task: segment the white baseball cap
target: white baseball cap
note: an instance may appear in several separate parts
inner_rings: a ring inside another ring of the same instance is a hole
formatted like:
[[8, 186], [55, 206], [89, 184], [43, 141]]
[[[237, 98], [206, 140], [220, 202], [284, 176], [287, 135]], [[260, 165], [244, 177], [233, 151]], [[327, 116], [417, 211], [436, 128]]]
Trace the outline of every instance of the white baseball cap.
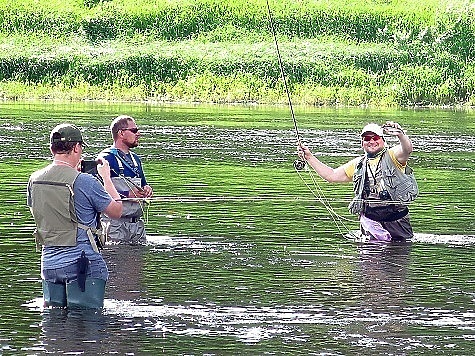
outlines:
[[363, 128], [361, 132], [361, 136], [364, 136], [366, 132], [371, 132], [381, 137], [384, 137], [384, 135], [382, 127], [374, 123], [369, 123]]

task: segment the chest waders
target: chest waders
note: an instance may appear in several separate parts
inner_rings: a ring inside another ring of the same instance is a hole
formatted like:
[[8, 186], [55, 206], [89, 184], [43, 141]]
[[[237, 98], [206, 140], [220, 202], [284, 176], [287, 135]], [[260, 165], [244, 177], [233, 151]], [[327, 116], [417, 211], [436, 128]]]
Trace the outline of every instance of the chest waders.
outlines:
[[[118, 177], [112, 177], [111, 179], [117, 191], [122, 192], [133, 190], [133, 188], [142, 189], [142, 181], [140, 175], [138, 162], [135, 158], [133, 153], [130, 154], [131, 162], [128, 162], [128, 160], [120, 154], [118, 149], [112, 148], [108, 152], [114, 156], [117, 162], [119, 168]], [[143, 215], [143, 208], [141, 202], [127, 201], [122, 201], [123, 209], [121, 218], [132, 220], [136, 220]], [[134, 173], [135, 177], [126, 177], [124, 174], [124, 164]]]
[[42, 282], [44, 301], [44, 306], [48, 307], [78, 309], [103, 309], [106, 283], [105, 280], [97, 278], [86, 278], [84, 288], [80, 287], [78, 281], [74, 280], [64, 283], [56, 283], [42, 280]]
[[[369, 218], [376, 221], [394, 221], [408, 214], [407, 205], [417, 197], [418, 193], [418, 186], [411, 168], [406, 165], [403, 172], [396, 167], [389, 154], [385, 151], [381, 156], [377, 166], [376, 172], [369, 171], [372, 175], [373, 180], [371, 184], [368, 175], [368, 171], [371, 170], [367, 157], [363, 157], [357, 164], [353, 180], [355, 196], [349, 206], [350, 212], [357, 215], [363, 214]], [[386, 198], [381, 199], [382, 196]]]
[[[120, 219], [111, 219], [104, 215], [102, 216], [102, 220], [108, 227], [108, 238], [113, 241], [123, 242], [135, 244], [146, 242], [145, 224], [141, 218], [144, 213], [144, 202], [129, 200], [122, 201], [123, 211]], [[130, 156], [130, 163], [116, 148], [112, 148], [105, 152], [112, 154], [115, 158], [119, 168], [118, 177], [112, 177], [111, 180], [118, 192], [122, 192], [131, 191], [135, 188], [142, 189], [142, 180], [140, 176], [140, 167], [132, 152]], [[124, 174], [124, 165], [136, 175], [133, 177], [126, 177]]]
[[[33, 176], [30, 181], [31, 197], [31, 209], [36, 225], [36, 229], [34, 233], [37, 249], [41, 246], [70, 247], [77, 246], [77, 229], [80, 228], [85, 230], [94, 251], [99, 252], [98, 243], [94, 235], [100, 233], [100, 230], [79, 223], [75, 210], [73, 185], [80, 172], [70, 167], [50, 165]], [[72, 272], [72, 276], [77, 275], [77, 279], [73, 279], [56, 283], [44, 280], [42, 282], [45, 306], [79, 308], [102, 308], [104, 298], [106, 281], [95, 278], [86, 278], [89, 266], [89, 261], [83, 251], [75, 266], [76, 273]]]

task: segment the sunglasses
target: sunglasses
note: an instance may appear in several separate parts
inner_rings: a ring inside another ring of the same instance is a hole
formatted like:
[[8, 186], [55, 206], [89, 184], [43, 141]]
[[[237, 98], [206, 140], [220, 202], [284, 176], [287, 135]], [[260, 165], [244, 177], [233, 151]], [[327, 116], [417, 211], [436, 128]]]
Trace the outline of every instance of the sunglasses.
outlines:
[[363, 141], [369, 142], [370, 141], [373, 139], [375, 141], [377, 141], [382, 138], [380, 136], [375, 134], [376, 135], [367, 135], [363, 136]]
[[135, 134], [140, 130], [137, 128], [124, 128], [126, 129], [122, 129], [122, 131], [129, 131]]

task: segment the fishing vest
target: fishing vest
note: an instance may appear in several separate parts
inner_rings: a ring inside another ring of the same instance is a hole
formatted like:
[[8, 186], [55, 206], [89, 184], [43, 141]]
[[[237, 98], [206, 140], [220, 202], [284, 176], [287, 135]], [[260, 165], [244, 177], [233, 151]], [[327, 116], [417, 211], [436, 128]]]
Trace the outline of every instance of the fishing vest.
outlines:
[[[139, 166], [132, 152], [130, 156], [132, 161], [130, 163], [120, 156], [116, 148], [112, 148], [104, 153], [110, 153], [115, 157], [119, 168], [118, 177], [111, 177], [112, 182], [117, 191], [129, 191], [136, 187], [141, 187], [142, 182], [139, 171]], [[143, 204], [138, 201], [126, 201], [122, 201], [122, 206], [123, 208], [121, 218], [140, 218], [143, 214]], [[124, 164], [135, 173], [135, 177], [124, 177]]]
[[77, 170], [71, 167], [55, 165], [50, 165], [31, 177], [30, 182], [31, 210], [35, 221], [36, 227], [34, 233], [37, 249], [41, 246], [71, 247], [77, 245], [77, 231], [78, 227], [85, 230], [93, 248], [97, 252], [103, 241], [95, 239], [102, 239], [101, 230], [89, 227], [78, 222], [74, 204], [74, 193], [73, 189], [74, 183], [79, 174]]
[[[407, 210], [406, 204], [412, 202], [417, 197], [419, 190], [412, 168], [406, 165], [403, 172], [396, 166], [387, 152], [383, 152], [378, 165], [380, 166], [379, 171], [375, 173], [378, 177], [376, 184], [380, 184], [389, 194], [391, 202], [396, 202], [392, 204], [395, 210]], [[365, 211], [366, 197], [364, 193], [366, 183], [368, 179], [368, 159], [365, 155], [357, 164], [353, 178], [353, 185], [355, 196], [349, 206], [349, 211], [354, 214], [359, 215]], [[402, 204], [397, 204], [398, 201]]]

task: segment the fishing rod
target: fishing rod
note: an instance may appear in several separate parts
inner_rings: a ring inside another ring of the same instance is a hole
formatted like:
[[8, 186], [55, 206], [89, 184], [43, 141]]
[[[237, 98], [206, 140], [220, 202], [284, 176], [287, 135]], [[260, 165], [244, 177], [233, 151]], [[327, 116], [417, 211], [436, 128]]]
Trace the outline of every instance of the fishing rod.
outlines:
[[[317, 200], [322, 203], [325, 208], [326, 208], [342, 236], [346, 235], [343, 231], [342, 227], [350, 232], [343, 221], [345, 219], [333, 209], [324, 194], [322, 189], [319, 186], [314, 176], [311, 172], [311, 170], [308, 171], [312, 180], [314, 188], [310, 187], [303, 178], [300, 172], [306, 167], [306, 161], [300, 157], [294, 161], [293, 165], [299, 176], [310, 191]], [[289, 89], [287, 83], [282, 58], [280, 51], [273, 19], [272, 14], [268, 0], [266, 0], [267, 9], [269, 21], [277, 53], [278, 61], [285, 90], [287, 97], [296, 136], [298, 145], [301, 146], [302, 143], [298, 128], [297, 121], [294, 112]]]
[[[297, 142], [300, 147], [301, 144], [301, 139], [298, 128], [297, 122], [295, 116], [291, 99], [290, 92], [288, 87], [281, 56], [276, 34], [276, 32], [269, 3], [269, 1], [267, 0], [266, 1], [268, 13], [269, 21], [275, 44], [280, 70], [285, 90], [287, 97], [292, 119], [293, 121], [295, 133], [297, 138]], [[295, 170], [299, 171], [304, 169], [306, 164], [305, 160], [299, 158], [293, 162]]]
[[314, 199], [302, 198], [297, 196], [293, 196], [283, 197], [282, 196], [276, 197], [265, 197], [253, 196], [249, 197], [229, 196], [214, 196], [209, 197], [203, 196], [204, 197], [190, 196], [162, 196], [158, 197], [142, 198], [137, 197], [116, 199], [116, 201], [146, 201], [153, 202], [151, 201], [174, 202], [209, 202], [232, 201], [270, 201], [293, 202], [314, 202]]
[[[235, 202], [244, 201], [259, 201], [263, 202], [266, 201], [289, 202], [315, 202], [314, 198], [302, 198], [299, 196], [226, 196], [155, 196], [153, 197], [124, 197], [115, 200], [118, 201], [137, 201], [152, 202], [156, 201], [165, 202], [218, 202], [237, 201]], [[311, 187], [307, 184], [307, 186], [314, 195], [317, 200], [319, 201], [323, 200], [324, 205], [332, 212], [336, 214], [335, 210], [330, 206], [324, 197], [322, 197], [322, 192], [315, 193]], [[374, 201], [370, 201], [373, 203], [384, 206], [385, 205], [389, 205], [397, 203], [401, 205], [409, 205], [409, 203], [402, 203], [398, 201], [386, 201], [382, 202]], [[352, 199], [332, 199], [332, 202], [347, 203]], [[369, 200], [361, 199], [362, 202], [367, 202]], [[347, 219], [345, 219], [351, 221], [353, 220]]]

